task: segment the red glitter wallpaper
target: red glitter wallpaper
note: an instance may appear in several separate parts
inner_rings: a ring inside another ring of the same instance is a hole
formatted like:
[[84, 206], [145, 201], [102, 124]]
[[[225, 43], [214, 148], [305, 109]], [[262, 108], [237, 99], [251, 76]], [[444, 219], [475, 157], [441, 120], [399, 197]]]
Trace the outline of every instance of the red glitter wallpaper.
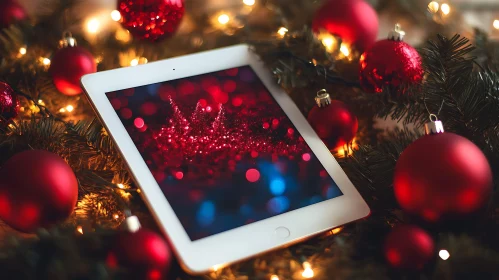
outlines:
[[250, 67], [244, 66], [212, 73], [107, 93], [110, 101], [190, 238], [195, 240], [338, 196], [343, 195], [283, 111]]

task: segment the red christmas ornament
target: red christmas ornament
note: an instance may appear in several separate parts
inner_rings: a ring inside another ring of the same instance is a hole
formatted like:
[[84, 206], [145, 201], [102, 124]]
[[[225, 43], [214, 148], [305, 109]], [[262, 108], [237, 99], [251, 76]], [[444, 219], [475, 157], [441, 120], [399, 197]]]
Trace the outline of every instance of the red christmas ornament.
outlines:
[[474, 213], [485, 205], [492, 193], [492, 171], [486, 158], [479, 148], [467, 139], [453, 133], [443, 132], [443, 127], [441, 122], [437, 120], [426, 125], [427, 135], [418, 139], [404, 150], [397, 162], [394, 177], [394, 189], [396, 198], [401, 207], [409, 213], [416, 215], [429, 222], [437, 222], [461, 219], [466, 215]]
[[316, 100], [318, 106], [314, 107], [309, 113], [308, 120], [318, 135], [324, 142], [329, 149], [333, 150], [344, 146], [352, 141], [358, 130], [358, 122], [357, 118], [348, 108], [343, 102], [330, 99], [329, 95], [324, 89], [318, 92]]
[[78, 182], [70, 166], [59, 156], [50, 152], [41, 150], [28, 150], [15, 155], [6, 162], [0, 169], [0, 218], [14, 229], [24, 232], [32, 232], [40, 227], [46, 227], [67, 219], [73, 211], [78, 197]]
[[378, 32], [378, 17], [375, 10], [369, 4], [362, 0], [328, 0], [322, 7], [318, 9], [314, 17], [312, 25], [314, 32], [319, 33], [323, 30], [333, 35], [337, 35], [345, 42], [356, 47], [357, 49], [362, 51], [368, 48], [375, 42]]
[[18, 115], [19, 107], [19, 101], [17, 96], [14, 92], [12, 88], [6, 83], [0, 82], [0, 124], [5, 121], [9, 121], [14, 118]]
[[421, 270], [428, 261], [433, 257], [434, 249], [434, 242], [428, 233], [421, 228], [411, 225], [399, 225], [392, 230], [388, 235], [385, 242], [384, 252], [386, 259], [391, 266], [397, 268], [416, 270]]
[[170, 266], [172, 258], [168, 245], [161, 236], [149, 230], [140, 228], [140, 222], [136, 216], [130, 216], [125, 221], [125, 231], [118, 236], [113, 253], [119, 264], [123, 266], [128, 266], [133, 268], [136, 273], [140, 274], [140, 279], [162, 279], [167, 272]]
[[76, 46], [76, 40], [70, 36], [68, 36], [61, 41], [62, 48], [57, 51], [52, 59], [49, 71], [52, 75], [53, 81], [57, 89], [62, 93], [69, 96], [77, 95], [81, 93], [80, 80], [82, 76], [88, 74], [97, 72], [97, 68], [95, 60], [91, 53], [84, 48]]
[[118, 0], [118, 9], [122, 15], [121, 22], [122, 26], [130, 31], [135, 38], [148, 40], [154, 42], [172, 36], [178, 27], [184, 15], [184, 0]]
[[7, 27], [14, 22], [23, 20], [27, 18], [27, 15], [23, 7], [16, 2], [15, 0], [4, 0], [0, 1], [0, 28], [4, 28]]
[[395, 31], [390, 34], [389, 39], [376, 42], [373, 46], [362, 55], [360, 59], [360, 82], [364, 89], [369, 92], [382, 92], [384, 87], [402, 89], [407, 86], [418, 84], [422, 81], [424, 72], [421, 58], [417, 50], [405, 42], [401, 41], [405, 33], [400, 30], [400, 26], [396, 25]]

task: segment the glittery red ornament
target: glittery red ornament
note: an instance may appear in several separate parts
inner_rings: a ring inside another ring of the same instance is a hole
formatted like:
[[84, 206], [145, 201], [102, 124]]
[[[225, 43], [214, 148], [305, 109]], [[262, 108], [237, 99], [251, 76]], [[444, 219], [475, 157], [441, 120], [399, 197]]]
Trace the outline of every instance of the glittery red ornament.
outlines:
[[352, 141], [358, 129], [358, 122], [357, 118], [349, 109], [345, 103], [335, 100], [331, 101], [328, 94], [324, 91], [320, 91], [316, 99], [318, 107], [317, 105], [309, 112], [308, 119], [309, 122], [319, 136], [324, 142], [329, 149], [333, 150], [344, 146]]
[[122, 15], [121, 22], [124, 28], [128, 29], [135, 38], [148, 40], [154, 42], [169, 37], [174, 34], [180, 23], [184, 14], [184, 0], [118, 0], [118, 9]]
[[136, 279], [163, 279], [167, 272], [171, 264], [172, 256], [166, 241], [159, 235], [152, 231], [140, 227], [140, 224], [136, 216], [130, 216], [125, 221], [125, 231], [118, 235], [113, 252], [113, 258], [116, 258], [119, 265], [127, 267], [131, 267], [135, 273]]
[[384, 253], [387, 261], [392, 267], [413, 270], [421, 270], [428, 261], [433, 257], [434, 251], [434, 242], [429, 234], [419, 227], [411, 225], [399, 225], [392, 230], [388, 235], [385, 242]]
[[67, 37], [60, 43], [64, 46], [57, 51], [52, 59], [49, 71], [52, 75], [53, 81], [57, 89], [62, 93], [69, 96], [77, 95], [81, 93], [80, 80], [82, 76], [88, 74], [96, 72], [97, 68], [95, 60], [91, 53], [84, 48], [76, 46], [76, 41], [72, 37]]
[[402, 90], [408, 86], [417, 84], [422, 81], [424, 72], [421, 58], [417, 50], [405, 42], [401, 41], [404, 33], [397, 27], [395, 32], [391, 34], [391, 38], [377, 42], [360, 57], [360, 74], [359, 78], [362, 86], [367, 92], [382, 92], [385, 87], [395, 89]]
[[0, 1], [0, 28], [4, 28], [7, 27], [14, 22], [23, 20], [27, 18], [27, 15], [23, 7], [20, 5], [14, 0], [4, 0]]
[[6, 162], [0, 169], [0, 218], [14, 229], [24, 232], [32, 232], [40, 227], [46, 227], [67, 219], [73, 211], [78, 197], [78, 182], [72, 169], [64, 160], [57, 155], [47, 151], [39, 150], [28, 150], [15, 155]]
[[466, 215], [474, 213], [485, 205], [492, 193], [492, 171], [486, 158], [477, 146], [465, 138], [456, 134], [440, 131], [436, 134], [428, 134], [420, 138], [406, 148], [401, 155], [396, 164], [394, 179], [394, 189], [396, 198], [402, 209], [432, 223], [456, 220], [462, 220]]
[[368, 48], [375, 42], [378, 32], [378, 17], [375, 10], [369, 4], [362, 0], [327, 0], [324, 5], [317, 10], [313, 20], [312, 27], [314, 32], [318, 33], [322, 30], [334, 35], [338, 36], [345, 42], [356, 47], [357, 49], [362, 51]]
[[17, 96], [14, 92], [12, 88], [6, 83], [0, 82], [0, 124], [6, 121], [8, 121], [14, 118], [18, 115], [19, 107], [19, 101]]

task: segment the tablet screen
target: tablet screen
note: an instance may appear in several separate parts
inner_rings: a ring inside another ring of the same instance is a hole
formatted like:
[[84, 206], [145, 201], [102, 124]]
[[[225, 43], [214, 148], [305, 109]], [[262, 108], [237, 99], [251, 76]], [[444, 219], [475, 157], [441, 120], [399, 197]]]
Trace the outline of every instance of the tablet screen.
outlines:
[[216, 72], [107, 93], [109, 100], [187, 233], [193, 241], [342, 195], [339, 189], [281, 108], [249, 65]]

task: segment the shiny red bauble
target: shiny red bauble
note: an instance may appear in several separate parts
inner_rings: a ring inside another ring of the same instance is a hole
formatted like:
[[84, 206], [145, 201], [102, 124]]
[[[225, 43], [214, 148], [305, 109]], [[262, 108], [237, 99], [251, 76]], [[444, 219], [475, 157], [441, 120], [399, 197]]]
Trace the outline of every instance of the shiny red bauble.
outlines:
[[401, 155], [396, 164], [394, 178], [394, 189], [396, 198], [402, 209], [423, 219], [428, 222], [434, 223], [461, 219], [468, 214], [472, 214], [483, 207], [491, 196], [492, 188], [492, 171], [486, 158], [480, 149], [470, 141], [456, 134], [446, 132], [432, 135], [426, 135], [420, 138], [406, 148]]
[[321, 107], [316, 106], [308, 113], [308, 120], [311, 125], [319, 136], [330, 150], [334, 150], [343, 147], [343, 145], [350, 143], [356, 134], [358, 129], [358, 122], [357, 118], [350, 110], [346, 104], [340, 101], [334, 100], [328, 105]]
[[378, 17], [375, 10], [367, 3], [363, 0], [327, 0], [324, 5], [317, 10], [314, 17], [312, 25], [314, 32], [318, 33], [322, 30], [334, 35], [338, 36], [345, 42], [356, 47], [359, 51], [364, 51], [375, 42], [378, 32]]
[[49, 71], [52, 75], [53, 81], [57, 89], [62, 93], [69, 96], [77, 95], [81, 93], [80, 80], [82, 76], [88, 74], [97, 72], [97, 68], [95, 60], [91, 53], [84, 48], [77, 46], [73, 47], [65, 47], [58, 50], [55, 54], [51, 61], [51, 65]]
[[51, 152], [40, 150], [30, 150], [16, 154], [0, 167], [0, 219], [15, 229], [24, 232], [32, 232], [40, 227], [46, 227], [67, 219], [72, 213], [78, 198], [78, 182], [72, 169], [61, 157]]
[[184, 0], [118, 0], [118, 9], [122, 15], [121, 22], [122, 26], [128, 30], [135, 38], [152, 41], [157, 41], [172, 36], [179, 26], [184, 14]]
[[402, 41], [388, 40], [377, 41], [370, 49], [363, 53], [360, 59], [360, 70], [359, 77], [362, 87], [368, 92], [375, 92], [380, 93], [385, 88], [400, 90], [412, 85], [416, 85], [422, 81], [424, 73], [422, 65], [422, 60], [417, 50], [408, 44]]
[[4, 0], [0, 1], [0, 28], [4, 28], [17, 21], [19, 21], [23, 20], [27, 18], [27, 15], [23, 7], [20, 5], [14, 0]]
[[398, 225], [386, 237], [384, 250], [385, 258], [391, 266], [395, 268], [415, 270], [421, 270], [427, 262], [432, 259], [434, 252], [434, 241], [428, 233], [419, 227], [411, 225]]
[[20, 105], [19, 104], [19, 100], [13, 89], [6, 83], [0, 81], [0, 124], [6, 121], [8, 121], [14, 118], [18, 115]]
[[116, 241], [115, 248], [113, 251], [115, 257], [121, 266], [130, 267], [137, 273], [143, 276], [142, 279], [159, 279], [167, 273], [172, 260], [172, 256], [166, 241], [159, 235], [152, 231], [143, 228], [133, 232], [124, 232], [119, 235]]

